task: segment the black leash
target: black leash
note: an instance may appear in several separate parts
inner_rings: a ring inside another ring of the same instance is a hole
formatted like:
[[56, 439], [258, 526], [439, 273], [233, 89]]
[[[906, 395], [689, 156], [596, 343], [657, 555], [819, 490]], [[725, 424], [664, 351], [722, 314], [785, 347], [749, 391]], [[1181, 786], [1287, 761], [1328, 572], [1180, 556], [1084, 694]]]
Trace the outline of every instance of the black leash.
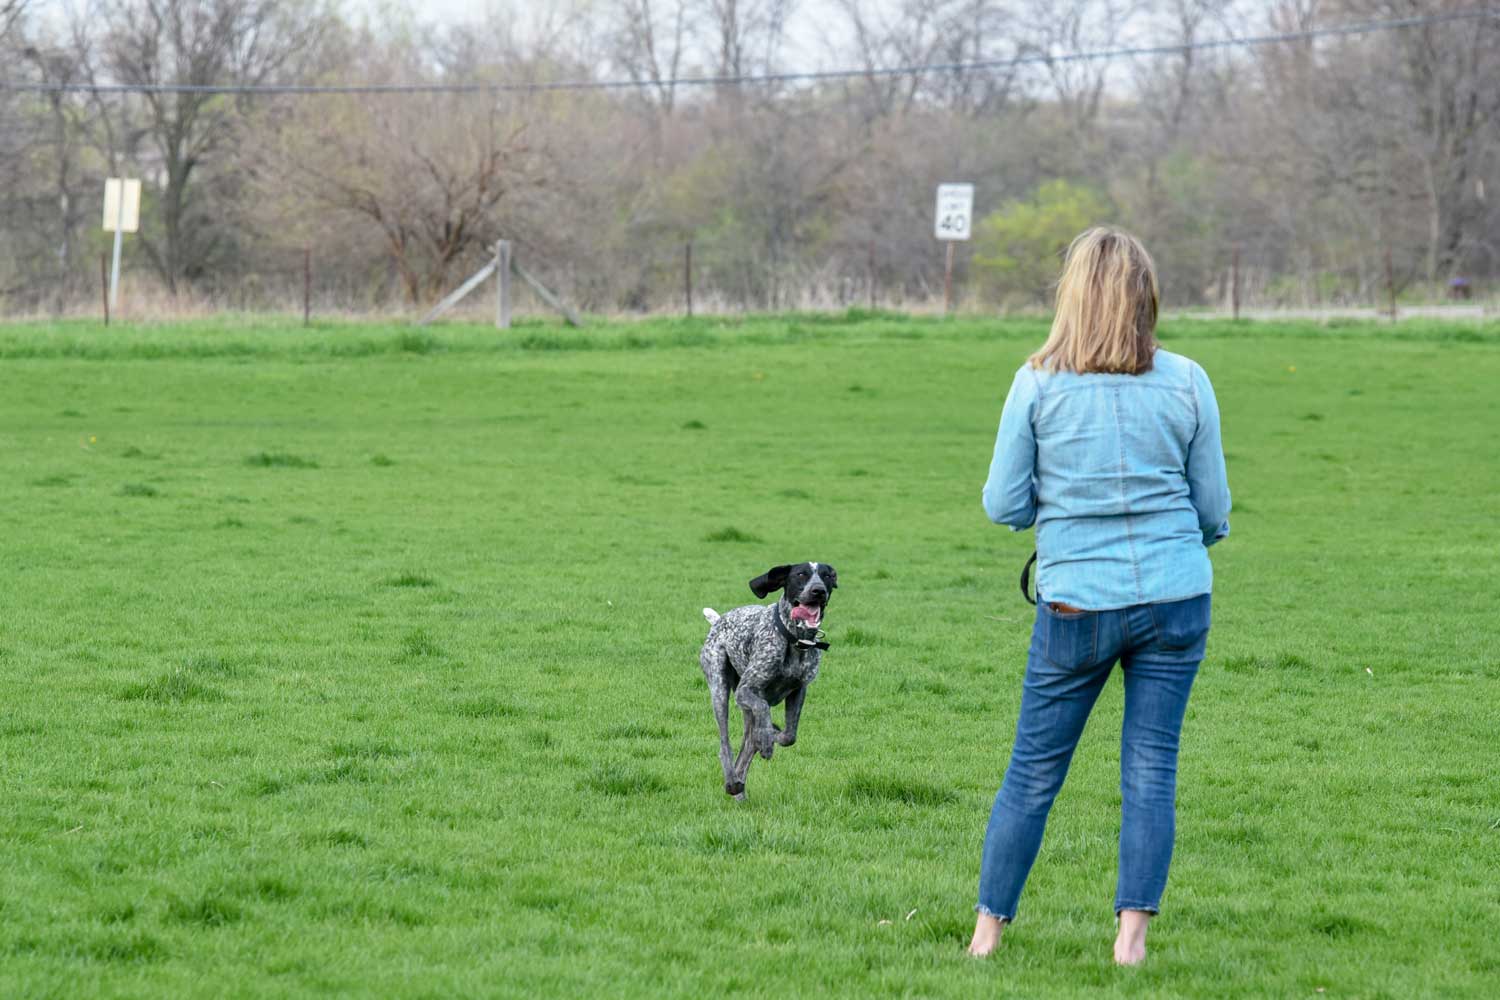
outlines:
[[1037, 600], [1030, 595], [1030, 578], [1031, 570], [1037, 559], [1037, 553], [1035, 549], [1026, 562], [1020, 576], [1020, 588], [1024, 599], [1033, 606], [1037, 604]]

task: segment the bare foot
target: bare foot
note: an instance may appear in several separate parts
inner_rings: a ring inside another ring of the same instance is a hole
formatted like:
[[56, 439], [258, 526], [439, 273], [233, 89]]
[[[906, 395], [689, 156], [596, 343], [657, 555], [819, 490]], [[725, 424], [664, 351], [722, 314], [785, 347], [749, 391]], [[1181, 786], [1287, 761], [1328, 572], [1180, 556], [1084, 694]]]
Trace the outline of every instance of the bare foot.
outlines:
[[1130, 966], [1142, 963], [1146, 957], [1145, 940], [1147, 927], [1151, 914], [1145, 911], [1133, 910], [1124, 910], [1120, 913], [1118, 934], [1114, 946], [1114, 960], [1118, 965]]
[[1005, 921], [980, 913], [977, 917], [975, 930], [967, 951], [970, 956], [977, 958], [987, 957], [999, 944]]

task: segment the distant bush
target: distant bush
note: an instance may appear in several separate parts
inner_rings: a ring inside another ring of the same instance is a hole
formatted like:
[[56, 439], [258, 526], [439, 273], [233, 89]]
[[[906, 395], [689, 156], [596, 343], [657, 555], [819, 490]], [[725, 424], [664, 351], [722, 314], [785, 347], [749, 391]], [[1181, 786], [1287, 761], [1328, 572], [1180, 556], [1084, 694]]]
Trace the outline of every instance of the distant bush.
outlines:
[[1042, 184], [1029, 201], [1012, 202], [980, 220], [976, 229], [974, 267], [981, 290], [987, 299], [998, 303], [1045, 304], [1061, 267], [1063, 254], [1074, 237], [1087, 228], [1105, 221], [1111, 214], [1107, 201], [1092, 189], [1059, 179]]

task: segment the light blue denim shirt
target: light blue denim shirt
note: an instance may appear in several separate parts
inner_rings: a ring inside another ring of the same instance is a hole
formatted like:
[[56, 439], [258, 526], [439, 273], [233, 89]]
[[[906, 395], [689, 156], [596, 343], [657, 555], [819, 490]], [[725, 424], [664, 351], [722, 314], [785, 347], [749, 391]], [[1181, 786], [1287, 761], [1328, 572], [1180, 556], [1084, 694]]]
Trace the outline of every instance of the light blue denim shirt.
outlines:
[[1037, 591], [1047, 599], [1093, 611], [1185, 599], [1212, 591], [1212, 570], [1206, 548], [1227, 535], [1230, 504], [1217, 403], [1206, 372], [1192, 360], [1158, 348], [1151, 369], [1138, 375], [1051, 373], [1024, 366], [1017, 371], [1004, 406], [982, 502], [990, 519], [1018, 531], [1036, 525]]

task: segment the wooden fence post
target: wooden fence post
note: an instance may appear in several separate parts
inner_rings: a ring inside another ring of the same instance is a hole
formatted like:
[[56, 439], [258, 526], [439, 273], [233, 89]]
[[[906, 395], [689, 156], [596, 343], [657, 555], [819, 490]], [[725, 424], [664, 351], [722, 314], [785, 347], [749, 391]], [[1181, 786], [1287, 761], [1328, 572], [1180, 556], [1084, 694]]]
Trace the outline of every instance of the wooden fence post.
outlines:
[[311, 279], [310, 256], [310, 246], [304, 246], [304, 326], [310, 326], [310, 293]]
[[1232, 312], [1233, 319], [1237, 321], [1240, 317], [1240, 247], [1237, 243], [1233, 248], [1232, 259], [1232, 282], [1231, 286]]
[[511, 296], [511, 243], [507, 240], [499, 240], [496, 245], [496, 275], [497, 281], [496, 326], [501, 329], [510, 329], [512, 303]]
[[1385, 274], [1390, 304], [1390, 318], [1394, 323], [1398, 317], [1396, 297], [1396, 290], [1394, 281], [1391, 252], [1387, 245], [1384, 255]]
[[686, 303], [686, 314], [689, 319], [693, 316], [693, 282], [692, 259], [692, 243], [690, 239], [685, 245], [685, 257], [684, 272]]
[[101, 283], [104, 322], [106, 329], [110, 324], [109, 292], [108, 255], [101, 252], [100, 257]]

